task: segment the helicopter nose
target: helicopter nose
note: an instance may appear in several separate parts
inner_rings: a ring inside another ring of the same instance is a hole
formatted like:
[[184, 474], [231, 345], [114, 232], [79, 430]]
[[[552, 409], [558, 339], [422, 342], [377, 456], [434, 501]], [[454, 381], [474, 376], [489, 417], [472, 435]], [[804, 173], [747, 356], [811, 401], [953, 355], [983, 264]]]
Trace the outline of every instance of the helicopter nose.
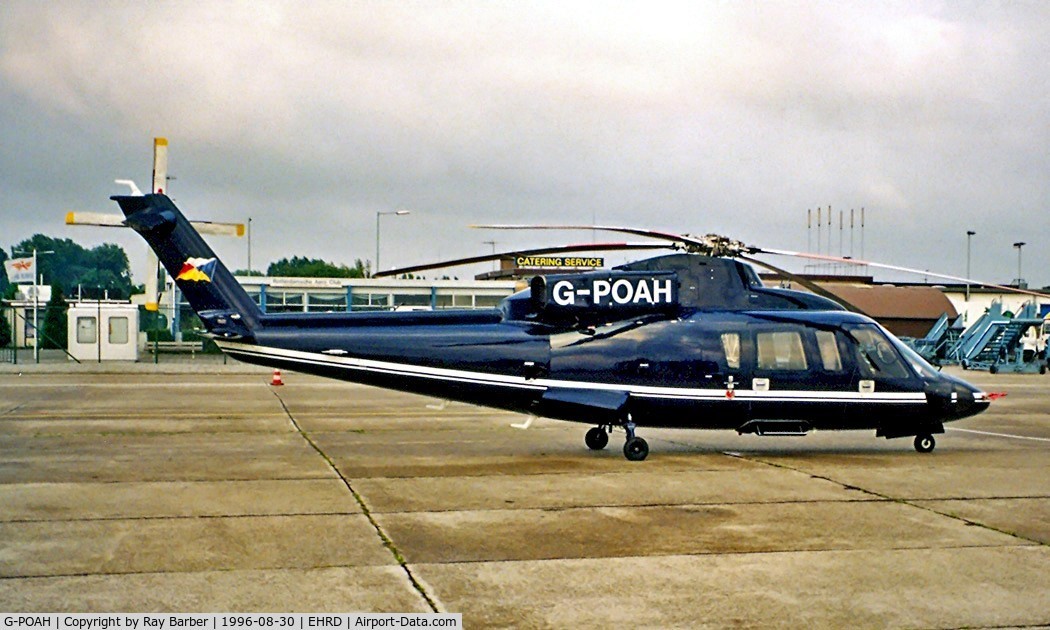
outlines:
[[960, 419], [980, 413], [988, 408], [994, 397], [966, 383], [952, 379], [945, 379], [944, 381], [929, 383], [926, 388], [927, 402], [934, 409], [947, 421]]
[[992, 396], [964, 382], [953, 382], [949, 395], [949, 419], [959, 419], [972, 416], [985, 411], [993, 400]]

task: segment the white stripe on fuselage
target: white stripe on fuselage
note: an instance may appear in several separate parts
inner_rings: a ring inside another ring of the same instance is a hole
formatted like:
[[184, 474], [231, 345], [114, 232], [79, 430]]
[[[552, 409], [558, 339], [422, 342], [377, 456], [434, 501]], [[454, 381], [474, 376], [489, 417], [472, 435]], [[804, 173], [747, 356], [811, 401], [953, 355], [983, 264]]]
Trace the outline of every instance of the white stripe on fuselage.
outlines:
[[221, 340], [215, 340], [218, 346], [228, 353], [289, 361], [306, 365], [326, 366], [345, 370], [397, 375], [405, 377], [494, 386], [525, 390], [542, 391], [552, 388], [560, 388], [623, 391], [640, 398], [686, 399], [693, 400], [771, 402], [854, 402], [894, 404], [926, 404], [926, 395], [921, 392], [898, 392], [864, 393], [844, 391], [785, 390], [757, 391], [746, 389], [733, 389], [731, 399], [724, 388], [692, 388], [637, 385], [535, 378], [434, 367], [358, 358], [338, 356]]

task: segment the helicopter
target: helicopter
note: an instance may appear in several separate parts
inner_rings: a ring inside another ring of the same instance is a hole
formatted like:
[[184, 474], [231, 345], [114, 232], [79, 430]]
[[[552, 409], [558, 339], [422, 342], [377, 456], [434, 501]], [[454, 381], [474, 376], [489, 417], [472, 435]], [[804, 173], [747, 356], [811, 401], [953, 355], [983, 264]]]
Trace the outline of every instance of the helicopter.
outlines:
[[[245, 362], [593, 426], [584, 435], [585, 446], [596, 451], [607, 447], [613, 429], [624, 430], [623, 455], [632, 462], [646, 459], [650, 450], [640, 428], [722, 429], [763, 436], [798, 436], [816, 430], [873, 430], [878, 438], [913, 437], [916, 451], [930, 453], [947, 423], [985, 411], [996, 396], [937, 370], [872, 319], [807, 280], [751, 256], [772, 252], [717, 235], [697, 237], [630, 228], [585, 226], [542, 226], [546, 229], [585, 228], [625, 233], [663, 241], [549, 248], [541, 251], [668, 248], [678, 250], [605, 270], [536, 276], [527, 288], [504, 299], [497, 308], [478, 310], [264, 314], [171, 200], [163, 194], [114, 196], [129, 225], [147, 241], [201, 320], [208, 336], [229, 356]], [[752, 264], [768, 268], [798, 281], [813, 292], [764, 286]], [[449, 265], [445, 263], [384, 272], [388, 274]], [[486, 226], [507, 230], [537, 226]], [[491, 260], [497, 255], [450, 262]]]

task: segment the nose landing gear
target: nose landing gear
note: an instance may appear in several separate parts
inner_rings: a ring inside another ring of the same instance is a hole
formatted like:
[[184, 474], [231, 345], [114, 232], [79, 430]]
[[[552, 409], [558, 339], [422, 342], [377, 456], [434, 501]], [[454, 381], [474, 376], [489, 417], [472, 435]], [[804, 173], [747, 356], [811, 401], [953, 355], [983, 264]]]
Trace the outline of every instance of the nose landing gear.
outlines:
[[647, 443], [642, 437], [629, 437], [626, 441], [623, 449], [624, 455], [629, 461], [641, 461], [646, 459], [649, 452], [649, 448]]
[[635, 435], [635, 426], [629, 413], [623, 425], [627, 434], [627, 438], [623, 448], [624, 456], [630, 461], [641, 461], [645, 459], [650, 451], [647, 442], [643, 439]]
[[928, 434], [921, 434], [916, 436], [913, 444], [917, 452], [924, 453], [928, 453], [933, 451], [936, 445], [936, 442], [932, 435]]

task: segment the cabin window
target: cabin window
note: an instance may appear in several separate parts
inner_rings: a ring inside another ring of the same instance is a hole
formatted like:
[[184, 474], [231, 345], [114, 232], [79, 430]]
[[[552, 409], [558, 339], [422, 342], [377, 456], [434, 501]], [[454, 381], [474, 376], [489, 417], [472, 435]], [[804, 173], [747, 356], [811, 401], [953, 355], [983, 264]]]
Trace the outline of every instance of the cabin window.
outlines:
[[824, 371], [832, 371], [837, 372], [842, 371], [842, 364], [835, 333], [830, 331], [816, 331], [816, 337], [817, 343]]
[[97, 341], [96, 333], [97, 329], [97, 321], [95, 317], [78, 317], [76, 329], [77, 343], [82, 344], [95, 344]]
[[757, 356], [757, 365], [758, 369], [777, 370], [807, 370], [807, 365], [800, 332], [784, 331], [782, 332], [761, 332], [756, 334]]
[[722, 347], [726, 358], [727, 365], [729, 369], [740, 369], [740, 337], [738, 333], [723, 333], [721, 336]]

